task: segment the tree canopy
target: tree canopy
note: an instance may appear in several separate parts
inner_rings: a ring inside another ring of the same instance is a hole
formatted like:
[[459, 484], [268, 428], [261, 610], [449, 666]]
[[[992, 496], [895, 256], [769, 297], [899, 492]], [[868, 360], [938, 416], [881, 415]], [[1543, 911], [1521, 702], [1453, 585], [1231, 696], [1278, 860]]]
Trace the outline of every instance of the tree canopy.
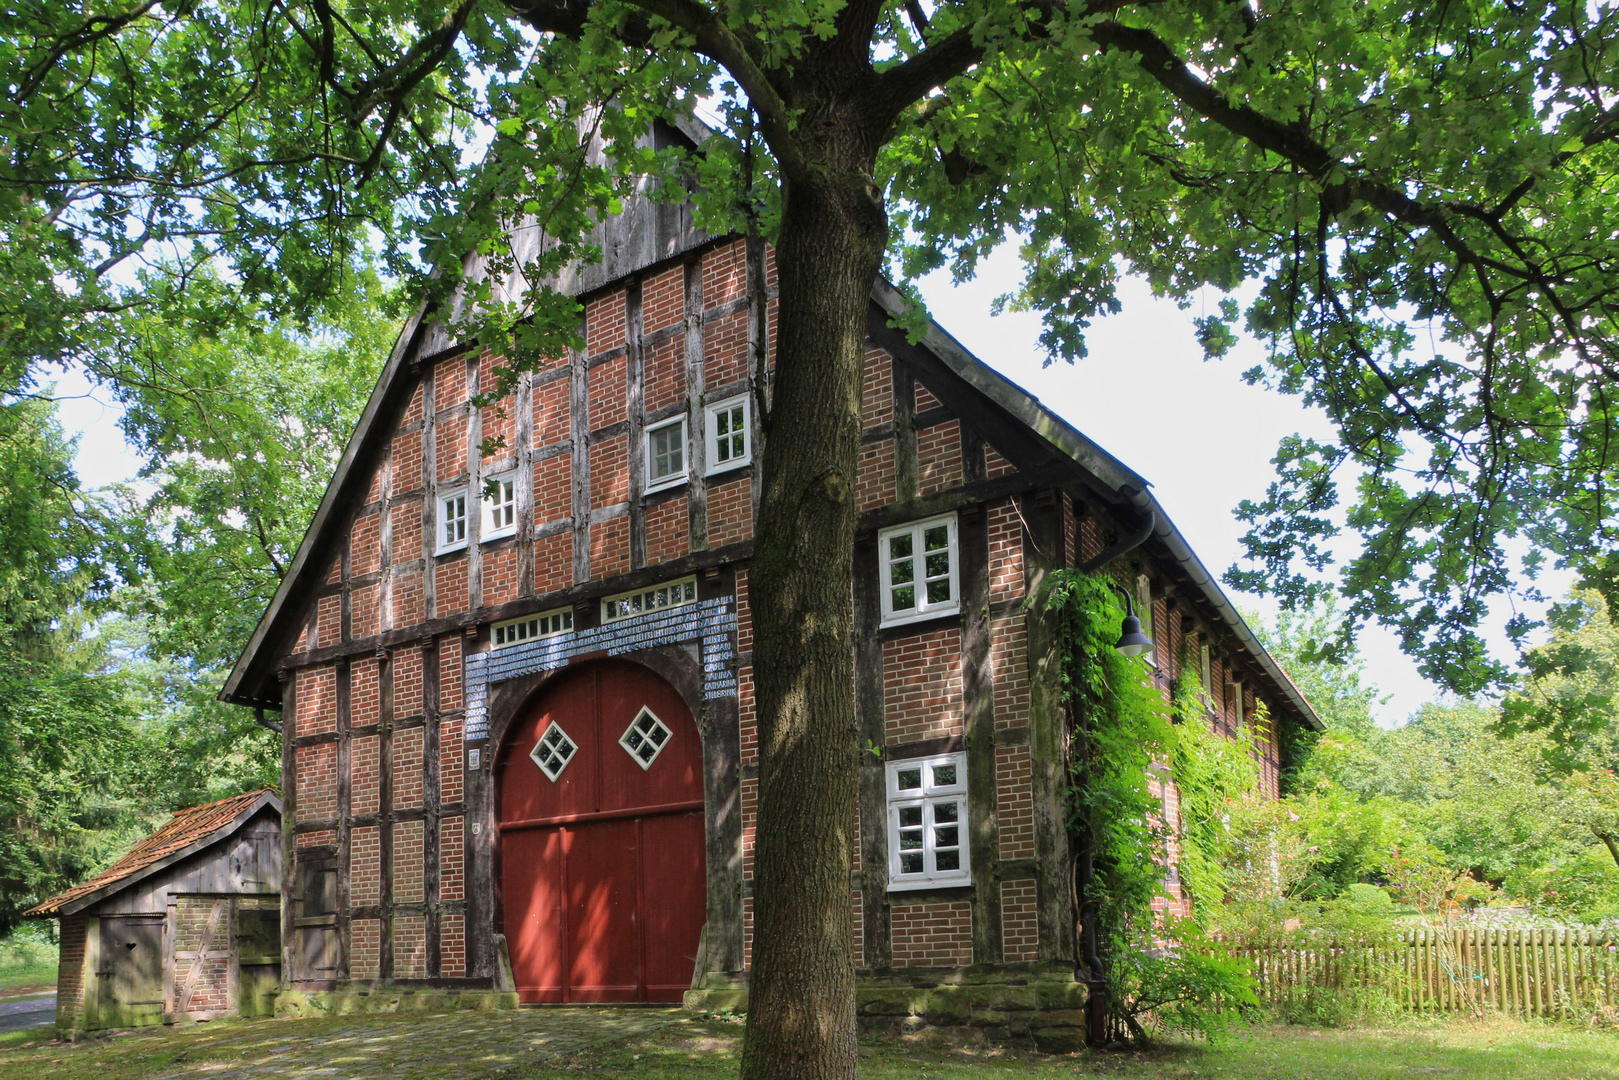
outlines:
[[[1021, 242], [1028, 276], [1008, 300], [1043, 312], [1052, 357], [1082, 357], [1088, 323], [1115, 309], [1118, 275], [1143, 273], [1161, 293], [1185, 299], [1208, 287], [1232, 294], [1201, 326], [1211, 354], [1246, 328], [1271, 349], [1250, 377], [1327, 410], [1339, 437], [1285, 442], [1270, 493], [1244, 505], [1252, 564], [1232, 580], [1300, 602], [1321, 591], [1330, 538], [1345, 528], [1362, 541], [1333, 583], [1349, 598], [1347, 631], [1374, 618], [1396, 628], [1429, 677], [1466, 692], [1503, 679], [1476, 632], [1491, 596], [1528, 593], [1543, 562], [1567, 563], [1600, 581], [1614, 538], [1614, 258], [1614, 10], [1607, 4], [1226, 3], [771, 2], [745, 5], [678, 0], [435, 0], [373, 3], [121, 0], [89, 7], [26, 2], [7, 13], [0, 63], [9, 92], [0, 106], [0, 220], [9, 282], [0, 325], [13, 376], [68, 356], [113, 379], [161, 377], [130, 345], [129, 320], [187, 290], [213, 258], [231, 267], [231, 291], [270, 313], [306, 314], [346, 287], [358, 246], [377, 244], [397, 274], [443, 271], [446, 289], [464, 251], [498, 251], [500, 231], [521, 215], [538, 219], [557, 243], [529, 281], [578, 251], [580, 228], [629, 181], [695, 171], [710, 224], [738, 228], [753, 209], [772, 232], [780, 179], [813, 166], [803, 149], [817, 99], [859, 99], [874, 180], [894, 215], [890, 265], [906, 278], [947, 263], [960, 275], [1011, 235]], [[620, 140], [702, 98], [723, 115], [698, 162], [674, 152], [619, 155], [620, 176], [583, 164], [579, 124]], [[532, 347], [555, 346], [568, 309], [534, 294], [496, 307], [470, 331], [501, 338], [519, 316], [541, 314]], [[208, 316], [232, 317], [214, 294]]]

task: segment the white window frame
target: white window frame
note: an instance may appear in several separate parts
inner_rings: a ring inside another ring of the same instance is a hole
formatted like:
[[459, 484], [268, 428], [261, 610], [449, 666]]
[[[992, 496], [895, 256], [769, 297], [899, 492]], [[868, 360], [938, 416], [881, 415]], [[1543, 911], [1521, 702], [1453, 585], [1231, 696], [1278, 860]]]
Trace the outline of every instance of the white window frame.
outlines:
[[[885, 769], [889, 863], [889, 892], [963, 886], [972, 884], [966, 753], [957, 753], [887, 761]], [[910, 824], [902, 825], [902, 811], [921, 808], [920, 825], [923, 834], [922, 871], [906, 872], [902, 867], [901, 833], [918, 827]], [[936, 867], [938, 829], [955, 825], [959, 865], [956, 869], [940, 871]], [[900, 773], [914, 769], [921, 770], [921, 788], [902, 790], [899, 786]], [[935, 767], [955, 766], [956, 783], [935, 784]], [[955, 821], [938, 822], [939, 806], [954, 804]]]
[[1245, 725], [1247, 719], [1244, 707], [1245, 698], [1244, 693], [1244, 684], [1239, 680], [1231, 680], [1228, 684], [1228, 697], [1230, 701], [1234, 727], [1235, 730], [1241, 730]]
[[[464, 549], [468, 546], [468, 536], [469, 524], [467, 512], [468, 492], [464, 486], [438, 492], [434, 525], [436, 541], [435, 554], [443, 554]], [[446, 535], [450, 523], [459, 520], [459, 536], [452, 538]], [[459, 501], [459, 518], [451, 517], [446, 508]]]
[[621, 621], [654, 612], [692, 604], [697, 601], [696, 577], [694, 575], [657, 585], [602, 597], [601, 619], [603, 624]]
[[[704, 428], [706, 444], [706, 476], [744, 467], [752, 462], [751, 411], [751, 400], [749, 394], [741, 394], [705, 406], [704, 419]], [[719, 460], [719, 444], [718, 422], [721, 413], [728, 413], [740, 407], [741, 411], [740, 432], [743, 442], [741, 454], [723, 462]]]
[[[513, 535], [518, 531], [517, 500], [517, 471], [511, 470], [485, 478], [485, 485], [480, 502], [483, 515], [479, 541], [484, 542]], [[499, 501], [491, 499], [488, 495], [488, 483], [510, 488], [510, 499]], [[509, 511], [510, 522], [496, 524], [496, 513], [503, 508]]]
[[[690, 449], [686, 431], [687, 416], [683, 413], [677, 416], [646, 427], [644, 434], [645, 449], [644, 453], [645, 479], [644, 491], [649, 493], [674, 487], [687, 481], [690, 473]], [[682, 458], [680, 470], [665, 477], [654, 480], [654, 435], [669, 429], [677, 429]]]
[[492, 624], [490, 637], [492, 649], [503, 649], [531, 641], [558, 636], [571, 632], [573, 628], [573, 608], [559, 608], [512, 620], [508, 620]]
[[[878, 535], [877, 552], [881, 590], [881, 623], [886, 626], [909, 623], [956, 613], [960, 610], [960, 572], [959, 535], [956, 514], [951, 513], [881, 530]], [[950, 600], [929, 604], [926, 593], [924, 538], [927, 531], [942, 524], [947, 528]], [[889, 558], [890, 539], [907, 534], [912, 536], [912, 564], [916, 606], [896, 610], [893, 606], [893, 591], [895, 586], [891, 579], [894, 561]]]

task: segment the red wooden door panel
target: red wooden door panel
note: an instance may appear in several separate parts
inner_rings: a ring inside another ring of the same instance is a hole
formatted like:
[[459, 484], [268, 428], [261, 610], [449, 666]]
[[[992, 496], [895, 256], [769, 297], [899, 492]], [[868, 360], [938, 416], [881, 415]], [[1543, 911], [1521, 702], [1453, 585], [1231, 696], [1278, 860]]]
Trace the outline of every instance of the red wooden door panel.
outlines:
[[685, 991], [690, 989], [698, 939], [706, 914], [706, 884], [703, 813], [699, 810], [642, 820], [642, 885], [641, 930], [646, 946], [644, 954], [645, 999], [652, 1001], [680, 1001]]
[[502, 837], [502, 845], [506, 935], [520, 999], [525, 1003], [564, 1002], [563, 953], [554, 946], [559, 932], [566, 932], [566, 914], [563, 899], [563, 836], [560, 828], [514, 831]]
[[[513, 727], [497, 766], [502, 891], [507, 938], [519, 992], [524, 1002], [677, 1000], [690, 983], [697, 943], [707, 914], [700, 739], [689, 711], [675, 689], [646, 668], [622, 661], [602, 661], [559, 676]], [[576, 749], [552, 778], [529, 755], [555, 723]], [[650, 733], [656, 755], [644, 741], [634, 742], [635, 754], [620, 742], [638, 719], [643, 739]]]

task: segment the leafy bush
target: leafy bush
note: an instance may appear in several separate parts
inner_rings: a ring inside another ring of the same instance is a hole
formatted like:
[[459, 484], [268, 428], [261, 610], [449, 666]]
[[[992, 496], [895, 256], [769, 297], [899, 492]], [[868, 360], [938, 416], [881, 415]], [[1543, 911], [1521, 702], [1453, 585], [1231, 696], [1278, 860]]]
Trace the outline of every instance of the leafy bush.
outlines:
[[1230, 954], [1223, 945], [1208, 938], [1191, 922], [1177, 919], [1163, 927], [1174, 946], [1158, 949], [1131, 949], [1111, 958], [1110, 971], [1116, 1014], [1137, 1044], [1171, 1035], [1202, 1036], [1213, 1042], [1243, 1021], [1259, 1004], [1250, 960]]

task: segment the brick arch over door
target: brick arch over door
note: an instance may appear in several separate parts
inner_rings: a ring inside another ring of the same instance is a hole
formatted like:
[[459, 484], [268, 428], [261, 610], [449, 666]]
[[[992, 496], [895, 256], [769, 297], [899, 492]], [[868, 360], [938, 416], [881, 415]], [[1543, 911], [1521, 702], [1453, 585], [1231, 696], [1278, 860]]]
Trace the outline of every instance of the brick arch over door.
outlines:
[[690, 710], [677, 690], [649, 668], [625, 661], [603, 660], [574, 667], [550, 680], [510, 726], [495, 767], [503, 923], [518, 991], [524, 1002], [678, 1001], [690, 985], [707, 906], [701, 741]]

